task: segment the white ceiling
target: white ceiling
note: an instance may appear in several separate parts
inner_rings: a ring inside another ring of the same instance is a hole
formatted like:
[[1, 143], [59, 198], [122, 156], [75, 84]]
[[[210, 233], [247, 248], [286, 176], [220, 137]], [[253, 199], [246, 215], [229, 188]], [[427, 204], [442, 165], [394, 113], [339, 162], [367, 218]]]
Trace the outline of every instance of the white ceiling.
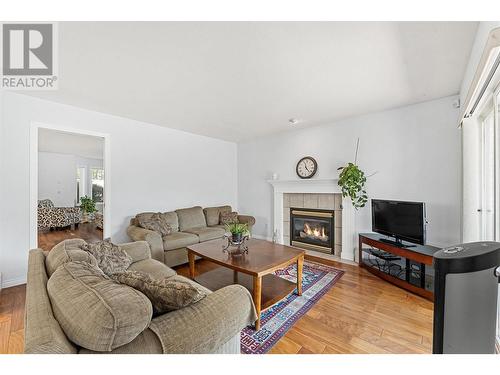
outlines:
[[299, 127], [318, 125], [349, 117], [433, 99], [458, 93], [477, 28], [476, 22], [209, 22], [158, 22], [88, 23], [64, 22], [59, 24], [59, 90], [45, 93], [33, 92], [28, 94], [55, 101], [199, 134], [234, 141], [290, 130], [288, 118], [300, 119]]
[[104, 159], [104, 139], [100, 137], [90, 136], [81, 134], [65, 132], [50, 129], [40, 128], [38, 132], [38, 150], [41, 152], [49, 152], [75, 155], [86, 158], [97, 159]]

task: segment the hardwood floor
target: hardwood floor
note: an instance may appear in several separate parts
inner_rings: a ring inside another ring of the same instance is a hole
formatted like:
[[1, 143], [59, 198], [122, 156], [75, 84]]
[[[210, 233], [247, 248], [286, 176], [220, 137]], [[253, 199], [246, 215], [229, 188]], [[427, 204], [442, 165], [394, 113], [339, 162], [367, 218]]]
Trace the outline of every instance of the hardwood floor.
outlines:
[[53, 246], [62, 241], [66, 239], [75, 238], [81, 238], [88, 242], [95, 242], [99, 241], [103, 239], [103, 234], [102, 230], [98, 229], [94, 223], [80, 223], [76, 229], [72, 230], [69, 228], [59, 229], [51, 231], [43, 232], [38, 232], [38, 244], [39, 248], [49, 251]]
[[[358, 266], [306, 256], [307, 259], [329, 264], [346, 272], [343, 276], [286, 334], [271, 350], [270, 353], [299, 353], [303, 354], [324, 353], [431, 353], [433, 306], [431, 302], [379, 279]], [[23, 351], [23, 337], [25, 285], [4, 289], [0, 294], [0, 353], [19, 353]], [[219, 266], [203, 260], [196, 263], [197, 272], [204, 273]], [[176, 268], [178, 274], [188, 275], [188, 265]]]
[[0, 293], [0, 354], [23, 353], [24, 333], [24, 312], [26, 289], [25, 285], [22, 285], [4, 289]]

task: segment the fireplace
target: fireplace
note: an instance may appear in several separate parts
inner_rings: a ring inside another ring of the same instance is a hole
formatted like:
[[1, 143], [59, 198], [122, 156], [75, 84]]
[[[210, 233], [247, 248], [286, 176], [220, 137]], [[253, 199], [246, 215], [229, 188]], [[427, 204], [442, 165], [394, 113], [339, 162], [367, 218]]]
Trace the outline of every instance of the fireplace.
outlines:
[[330, 254], [334, 254], [334, 211], [330, 210], [299, 208], [290, 208], [290, 245], [308, 249], [315, 250]]

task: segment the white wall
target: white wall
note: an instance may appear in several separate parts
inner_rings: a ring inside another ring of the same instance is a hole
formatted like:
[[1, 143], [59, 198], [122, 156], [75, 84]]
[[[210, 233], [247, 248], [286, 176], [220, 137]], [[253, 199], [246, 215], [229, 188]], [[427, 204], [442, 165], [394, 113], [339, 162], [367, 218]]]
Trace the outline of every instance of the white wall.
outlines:
[[50, 199], [58, 207], [73, 207], [75, 203], [76, 179], [76, 159], [75, 155], [62, 154], [47, 152], [38, 152], [38, 199]]
[[81, 195], [91, 195], [91, 189], [92, 185], [91, 178], [91, 168], [103, 168], [103, 159], [84, 158], [80, 156], [50, 152], [38, 152], [38, 199], [51, 199], [55, 206], [64, 207], [73, 207], [76, 203], [76, 171], [77, 167], [86, 167], [86, 176], [84, 176], [85, 186], [85, 190]]
[[[307, 154], [315, 157], [319, 165], [317, 175], [313, 178], [338, 178], [337, 168], [353, 160], [357, 137], [361, 137], [358, 164], [368, 174], [377, 173], [368, 179], [367, 190], [370, 198], [423, 201], [427, 204], [428, 230], [428, 243], [440, 246], [448, 245], [460, 242], [460, 208], [461, 202], [460, 157], [460, 133], [457, 127], [458, 110], [451, 105], [455, 97], [448, 97], [433, 101], [345, 120], [332, 124], [310, 128], [306, 128], [262, 139], [252, 140], [238, 145], [238, 197], [240, 211], [256, 215], [255, 234], [270, 238], [272, 229], [272, 188], [266, 181], [276, 171], [282, 179], [297, 179], [295, 172], [296, 161]], [[368, 205], [356, 213], [356, 228], [358, 232], [371, 230], [370, 209]]]
[[500, 21], [483, 21], [479, 23], [479, 24], [467, 67], [462, 82], [460, 92], [460, 99], [462, 104], [464, 104], [468, 91], [469, 87], [471, 84], [474, 76], [486, 43], [490, 31], [495, 28], [500, 27]]
[[77, 129], [85, 129], [110, 135], [111, 167], [110, 173], [111, 205], [111, 235], [113, 242], [128, 241], [125, 231], [130, 218], [138, 212], [149, 210], [162, 211], [195, 205], [204, 206], [226, 204], [237, 205], [236, 144], [118, 117], [42, 100], [14, 93], [3, 92], [2, 134], [0, 155], [2, 161], [0, 173], [2, 177], [0, 191], [3, 202], [0, 212], [0, 270], [3, 274], [4, 286], [25, 282], [29, 244], [30, 193], [29, 172], [29, 143], [30, 123], [34, 121]]

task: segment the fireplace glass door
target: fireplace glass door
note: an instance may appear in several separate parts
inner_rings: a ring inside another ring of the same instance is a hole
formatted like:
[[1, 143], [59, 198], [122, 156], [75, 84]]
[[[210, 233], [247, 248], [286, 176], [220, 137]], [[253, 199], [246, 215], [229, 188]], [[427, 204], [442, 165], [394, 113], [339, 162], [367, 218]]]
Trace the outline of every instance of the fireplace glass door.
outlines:
[[329, 253], [333, 253], [333, 238], [334, 234], [333, 221], [333, 211], [305, 209], [299, 209], [291, 208], [290, 213], [290, 233], [291, 245]]

